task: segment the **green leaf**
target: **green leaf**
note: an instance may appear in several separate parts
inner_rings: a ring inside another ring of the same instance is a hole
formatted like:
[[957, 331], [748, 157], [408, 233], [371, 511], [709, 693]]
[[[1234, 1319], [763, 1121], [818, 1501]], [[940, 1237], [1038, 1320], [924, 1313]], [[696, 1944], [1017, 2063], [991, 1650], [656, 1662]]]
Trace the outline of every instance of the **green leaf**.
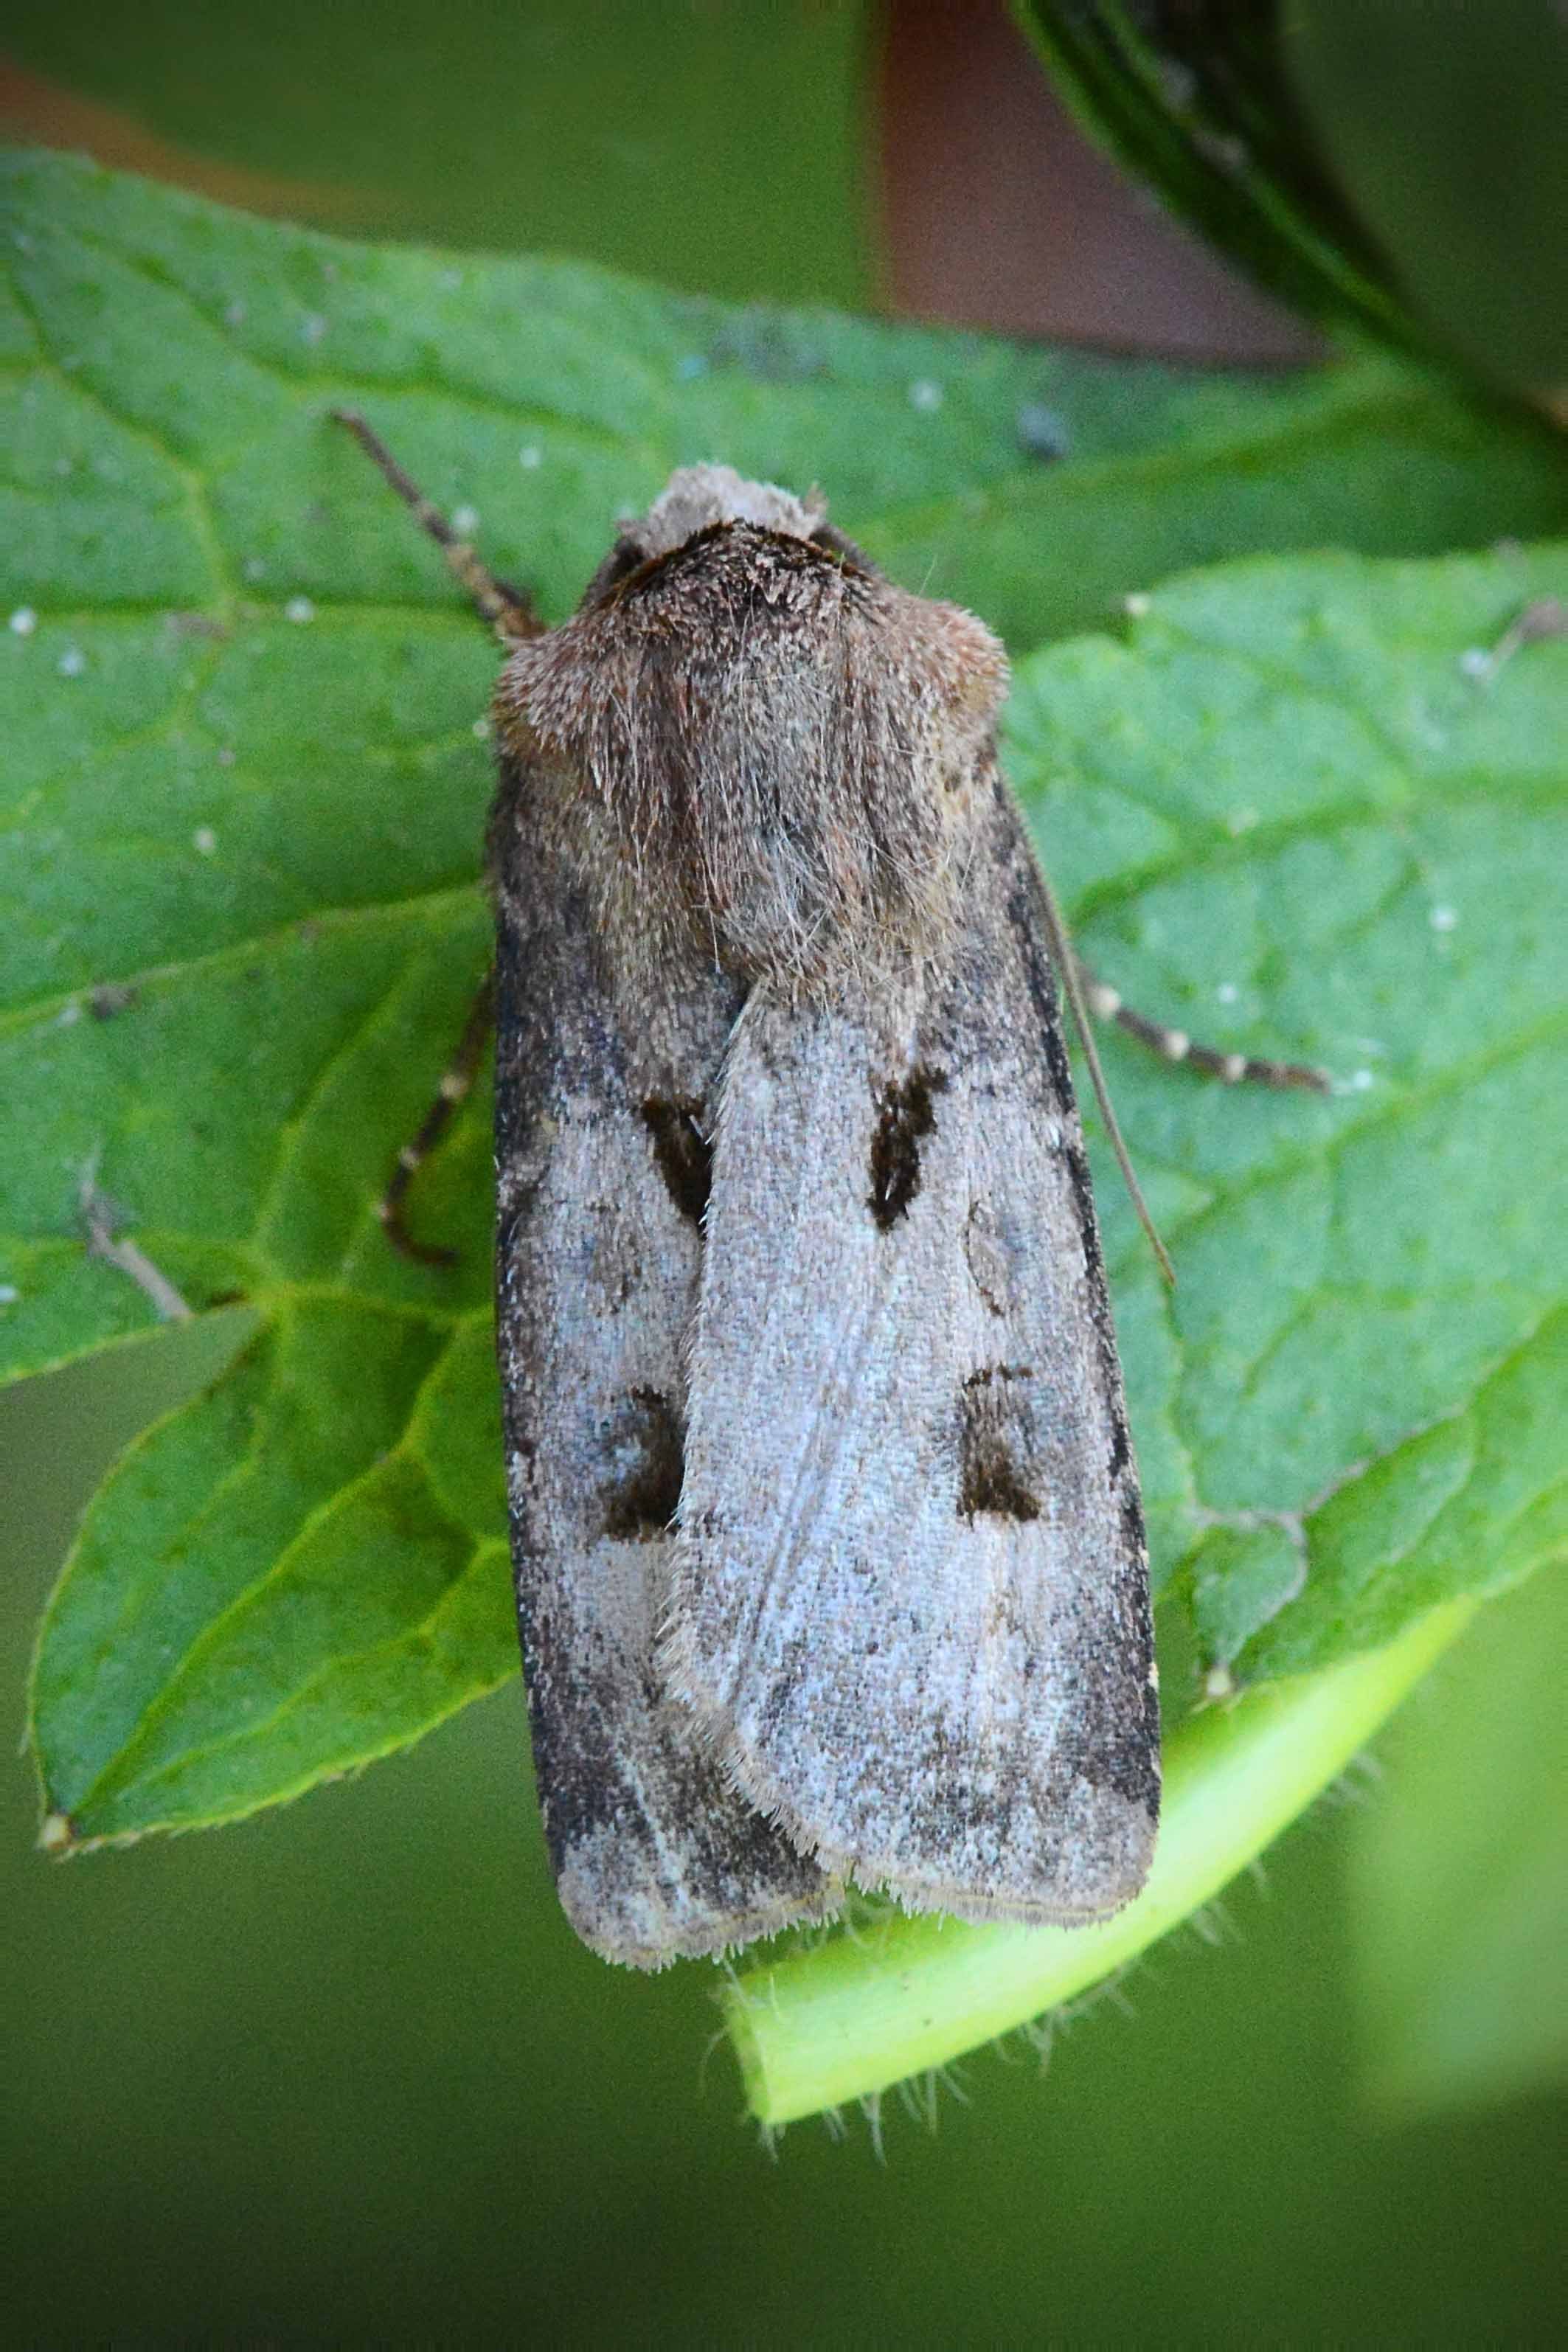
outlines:
[[[563, 265], [370, 250], [259, 224], [69, 163], [22, 159], [10, 170], [0, 352], [12, 424], [0, 547], [14, 627], [0, 639], [0, 721], [10, 751], [0, 1040], [9, 1117], [0, 1136], [0, 1372], [15, 1378], [108, 1346], [157, 1346], [155, 1308], [121, 1269], [85, 1252], [78, 1194], [89, 1171], [128, 1233], [199, 1314], [243, 1297], [257, 1328], [225, 1375], [132, 1446], [92, 1505], [47, 1622], [34, 1686], [34, 1732], [56, 1835], [82, 1841], [227, 1818], [387, 1751], [513, 1671], [488, 1298], [488, 1104], [477, 1098], [418, 1183], [416, 1223], [461, 1253], [450, 1274], [395, 1257], [373, 1213], [394, 1154], [424, 1111], [488, 952], [477, 857], [489, 780], [480, 719], [495, 663], [436, 557], [324, 412], [352, 398], [443, 504], [475, 506], [486, 555], [564, 613], [602, 550], [613, 517], [699, 456], [830, 490], [839, 520], [916, 584], [970, 597], [1025, 646], [1094, 621], [1173, 563], [1331, 535], [1371, 554], [1484, 543], [1568, 525], [1568, 478], [1547, 437], [1411, 373], [1358, 361], [1307, 379], [1215, 380], [931, 331], [710, 305]], [[1228, 1094], [1113, 1048], [1114, 1083], [1184, 1276], [1173, 1302], [1155, 1285], [1112, 1186], [1102, 1196], [1162, 1578], [1194, 1602], [1205, 1654], [1249, 1674], [1384, 1636], [1426, 1601], [1500, 1571], [1402, 1505], [1369, 1583], [1355, 1549], [1437, 1415], [1473, 1422], [1475, 1471], [1444, 1489], [1452, 1529], [1507, 1509], [1510, 1575], [1553, 1542], [1537, 1454], [1489, 1472], [1488, 1430], [1527, 1353], [1551, 1395], [1552, 1221], [1563, 1185], [1542, 1115], [1563, 1017], [1561, 927], [1544, 910], [1562, 827], [1563, 646], [1531, 645], [1486, 685], [1459, 664], [1564, 572], [1549, 552], [1392, 570], [1342, 558], [1195, 579], [1158, 595], [1130, 641], [1070, 644], [1022, 664], [1008, 752], [1091, 951], [1129, 994], [1221, 1040], [1375, 1068], [1376, 1086], [1330, 1102]], [[1277, 1567], [1281, 1538], [1311, 1565], [1299, 1590]], [[1043, 407], [1068, 454], [1041, 459]]]
[[1400, 1719], [1384, 1751], [1385, 1784], [1357, 1817], [1352, 1852], [1352, 1911], [1368, 2092], [1392, 2119], [1504, 2100], [1568, 2081], [1568, 2004], [1563, 2000], [1563, 1956], [1568, 1946], [1568, 1712], [1563, 1705], [1563, 1660], [1568, 1654], [1568, 1577], [1544, 1576], [1480, 1618]]
[[499, 1480], [500, 1440], [487, 1321], [470, 1317], [455, 1328], [299, 1288], [276, 1303], [260, 1335], [205, 1396], [159, 1423], [130, 1448], [90, 1514], [47, 1622], [35, 1677], [34, 1705], [45, 1747], [53, 1841], [121, 1836], [155, 1826], [236, 1817], [405, 1743], [517, 1670]]
[[1154, 593], [1127, 645], [1092, 638], [1048, 650], [1021, 667], [1008, 716], [1009, 761], [1090, 960], [1129, 997], [1225, 1048], [1268, 1049], [1326, 1066], [1342, 1087], [1331, 1100], [1228, 1092], [1121, 1047], [1107, 1057], [1113, 1090], [1180, 1280], [1163, 1296], [1110, 1171], [1099, 1186], [1110, 1255], [1124, 1270], [1118, 1307], [1160, 1579], [1184, 1560], [1202, 1644], [1245, 1678], [1298, 1673], [1390, 1638], [1420, 1608], [1514, 1581], [1568, 1542], [1560, 1428], [1568, 1393], [1568, 1161], [1561, 1102], [1568, 1064], [1568, 937], [1560, 900], [1568, 858], [1568, 642], [1537, 643], [1491, 674], [1476, 663], [1526, 606], [1568, 587], [1568, 551], [1552, 549], [1413, 567], [1327, 556], [1200, 574]]
[[1414, 370], [1364, 358], [1299, 381], [1279, 380], [1266, 409], [1255, 386], [1198, 376], [1208, 394], [1167, 414], [1164, 446], [1078, 444], [1078, 461], [1034, 470], [939, 501], [900, 508], [861, 528], [860, 538], [894, 573], [979, 610], [1019, 649], [1075, 629], [1100, 628], [1120, 602], [1182, 569], [1250, 551], [1287, 552], [1338, 546], [1374, 555], [1413, 556], [1563, 533], [1568, 475], [1561, 441], [1542, 425], [1456, 394]]

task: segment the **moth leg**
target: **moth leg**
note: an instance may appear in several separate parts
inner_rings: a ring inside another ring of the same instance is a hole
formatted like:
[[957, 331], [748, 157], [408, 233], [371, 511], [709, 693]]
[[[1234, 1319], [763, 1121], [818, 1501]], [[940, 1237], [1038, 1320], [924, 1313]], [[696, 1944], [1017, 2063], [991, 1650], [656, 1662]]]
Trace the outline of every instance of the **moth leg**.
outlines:
[[496, 578], [487, 569], [470, 544], [459, 537], [432, 501], [426, 498], [363, 415], [353, 411], [333, 408], [329, 415], [351, 432], [416, 518], [421, 528], [441, 547], [450, 571], [503, 645], [508, 646], [542, 635], [544, 625], [527, 593]]
[[111, 1202], [99, 1191], [89, 1173], [83, 1178], [79, 1194], [79, 1207], [86, 1232], [87, 1254], [115, 1266], [136, 1285], [164, 1321], [192, 1320], [193, 1310], [175, 1286], [138, 1246], [115, 1234], [116, 1213]]
[[1186, 1032], [1153, 1020], [1124, 1003], [1118, 992], [1098, 979], [1081, 959], [1075, 959], [1081, 990], [1089, 1010], [1099, 1019], [1112, 1021], [1166, 1060], [1186, 1064], [1227, 1084], [1249, 1082], [1274, 1087], [1331, 1092], [1332, 1083], [1327, 1072], [1315, 1066], [1225, 1052], [1192, 1039]]
[[424, 1265], [454, 1265], [459, 1255], [451, 1248], [422, 1243], [409, 1233], [404, 1221], [404, 1206], [414, 1174], [440, 1141], [456, 1111], [470, 1091], [494, 1018], [495, 973], [493, 965], [489, 969], [468, 1013], [456, 1049], [415, 1138], [399, 1150], [388, 1184], [375, 1212], [391, 1244], [401, 1254]]

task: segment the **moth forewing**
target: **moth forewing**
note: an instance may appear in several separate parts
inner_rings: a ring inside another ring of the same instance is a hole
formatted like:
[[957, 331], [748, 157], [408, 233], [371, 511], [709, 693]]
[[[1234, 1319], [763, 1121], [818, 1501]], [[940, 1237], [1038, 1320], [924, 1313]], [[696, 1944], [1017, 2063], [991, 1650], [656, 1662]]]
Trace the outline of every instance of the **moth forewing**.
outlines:
[[822, 1863], [918, 1908], [1034, 1923], [1103, 1916], [1137, 1893], [1152, 1856], [1159, 1798], [1158, 1717], [1142, 1525], [1084, 1154], [1039, 929], [1036, 878], [1017, 814], [988, 761], [963, 912], [944, 945], [893, 985], [852, 972], [812, 1007], [758, 988], [742, 1016], [725, 1065], [690, 1381], [681, 1537], [664, 1659], [675, 1686], [718, 1739], [737, 1783]]
[[667, 1693], [653, 1657], [673, 1560], [685, 1424], [684, 1342], [696, 1308], [708, 1182], [707, 1133], [742, 989], [698, 944], [662, 933], [598, 838], [586, 744], [612, 681], [592, 645], [579, 657], [568, 626], [514, 656], [497, 689], [503, 769], [489, 837], [498, 917], [498, 1321], [513, 1554], [541, 1804], [562, 1902], [580, 1936], [605, 1957], [645, 1967], [742, 1944], [834, 1906], [839, 1890], [737, 1792], [685, 1709]]

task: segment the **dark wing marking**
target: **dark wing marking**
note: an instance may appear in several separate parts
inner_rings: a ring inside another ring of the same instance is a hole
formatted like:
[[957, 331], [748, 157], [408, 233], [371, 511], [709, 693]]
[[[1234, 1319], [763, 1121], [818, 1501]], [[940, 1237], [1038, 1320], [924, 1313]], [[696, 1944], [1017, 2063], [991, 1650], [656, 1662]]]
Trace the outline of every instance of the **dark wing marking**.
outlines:
[[681, 1540], [667, 1654], [671, 1681], [710, 1727], [740, 1787], [827, 1867], [889, 1889], [910, 1906], [1034, 1922], [1100, 1916], [1130, 1898], [1146, 1875], [1158, 1808], [1158, 1720], [1142, 1526], [1082, 1144], [1037, 917], [1037, 881], [1018, 816], [999, 783], [969, 883], [967, 931], [945, 967], [911, 980], [903, 1003], [855, 989], [824, 1012], [752, 999], [741, 1017], [724, 1071], [689, 1413]]
[[618, 979], [599, 953], [579, 892], [551, 855], [537, 810], [539, 778], [504, 774], [492, 835], [499, 904], [497, 1092], [499, 1349], [503, 1386], [512, 1543], [540, 1798], [562, 1902], [580, 1936], [605, 1957], [646, 1967], [746, 1941], [831, 1906], [835, 1890], [731, 1786], [686, 1711], [667, 1698], [652, 1658], [673, 1556], [686, 1412], [681, 1349], [696, 1301], [707, 1179], [706, 1109], [736, 1007], [727, 982], [701, 971], [662, 1001], [617, 1002]]

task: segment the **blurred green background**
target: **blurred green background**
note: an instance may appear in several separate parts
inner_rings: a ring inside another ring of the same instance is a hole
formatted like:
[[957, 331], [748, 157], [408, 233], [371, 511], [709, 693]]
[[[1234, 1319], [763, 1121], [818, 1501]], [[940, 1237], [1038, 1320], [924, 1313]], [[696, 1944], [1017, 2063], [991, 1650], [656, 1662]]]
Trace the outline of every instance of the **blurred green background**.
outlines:
[[[1377, 2043], [1376, 1942], [1360, 1925], [1379, 1896], [1379, 1823], [1433, 1780], [1447, 1710], [1510, 1685], [1511, 1660], [1560, 1640], [1563, 1605], [1546, 1580], [1490, 1612], [1481, 1639], [1447, 1663], [1384, 1745], [1389, 1790], [1313, 1815], [1201, 1937], [1178, 1937], [1056, 2041], [1047, 2074], [1027, 2047], [976, 2056], [931, 2136], [889, 2101], [882, 2162], [858, 2115], [839, 2145], [820, 2126], [797, 2126], [771, 2161], [747, 2125], [702, 1969], [638, 1981], [607, 1970], [576, 1946], [554, 1909], [529, 1790], [521, 1687], [472, 1710], [411, 1756], [244, 1828], [49, 1867], [33, 1855], [33, 1789], [24, 1762], [3, 1775], [6, 2304], [18, 2341], [762, 2341], [1479, 2342], [1558, 2336], [1565, 2099], [1480, 2064], [1471, 2106], [1448, 2110]], [[727, 296], [866, 302], [889, 279], [870, 118], [881, 20], [858, 4], [531, 6], [483, 0], [237, 10], [164, 0], [132, 12], [95, 0], [61, 11], [15, 0], [2, 99], [17, 127], [344, 231], [573, 251]], [[30, 1633], [78, 1508], [118, 1443], [199, 1381], [224, 1334], [186, 1331], [1, 1397], [0, 1683], [19, 1722]], [[1561, 1999], [1562, 1941], [1539, 1935], [1542, 2004]]]
[[[609, 1970], [577, 1946], [557, 1913], [532, 1810], [521, 1685], [470, 1710], [409, 1756], [246, 1826], [51, 1866], [33, 1855], [30, 1776], [15, 1764], [4, 1781], [6, 2301], [16, 2341], [748, 2343], [1461, 2343], [1550, 2341], [1560, 2333], [1563, 2098], [1526, 2095], [1458, 2116], [1370, 2112], [1356, 2022], [1347, 1872], [1359, 1830], [1398, 1795], [1400, 1734], [1384, 1742], [1394, 1788], [1311, 1815], [1206, 1924], [1163, 1945], [1113, 1994], [1057, 2033], [1047, 2070], [1022, 2043], [973, 2057], [931, 2133], [889, 2099], [879, 2162], [858, 2112], [838, 2142], [819, 2124], [795, 2126], [770, 2159], [747, 2121], [701, 1967], [644, 1980]], [[114, 1438], [182, 1392], [206, 1336], [181, 1332], [120, 1368], [61, 1374], [1, 1398], [0, 1444], [26, 1475], [10, 1482], [0, 1674], [16, 1708], [33, 1615], [68, 1531], [68, 1506]], [[1418, 1692], [1400, 1728], [1442, 1739], [1446, 1707], [1471, 1668], [1461, 1653]], [[1538, 1625], [1546, 1577], [1489, 1613]], [[1561, 1993], [1561, 1943], [1542, 1962]]]

